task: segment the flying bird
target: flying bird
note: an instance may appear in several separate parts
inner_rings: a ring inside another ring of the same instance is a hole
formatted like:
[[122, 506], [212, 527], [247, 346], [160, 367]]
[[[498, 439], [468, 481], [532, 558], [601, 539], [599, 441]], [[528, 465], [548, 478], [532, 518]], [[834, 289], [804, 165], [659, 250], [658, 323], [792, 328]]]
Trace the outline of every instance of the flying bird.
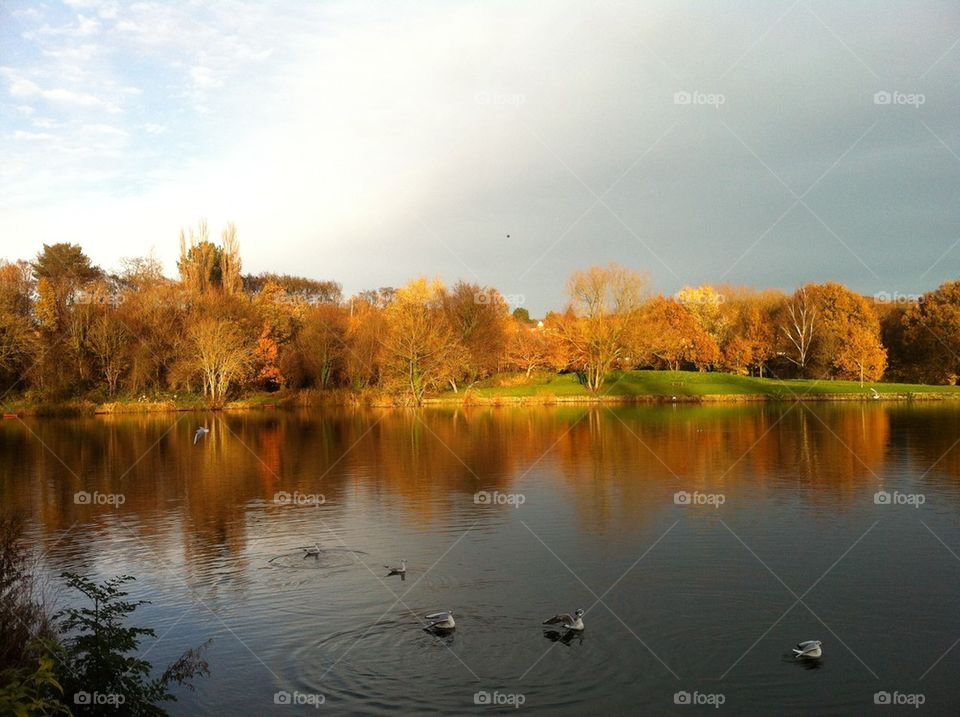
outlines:
[[578, 608], [573, 615], [564, 613], [555, 615], [542, 623], [544, 625], [559, 625], [568, 630], [583, 631], [584, 625], [582, 618], [585, 612], [582, 608]]
[[198, 441], [208, 433], [210, 429], [201, 426], [195, 433], [194, 437], [193, 444], [196, 445]]
[[450, 630], [457, 627], [453, 617], [453, 612], [448, 610], [429, 614], [425, 616], [425, 619], [433, 621], [424, 629], [429, 630]]
[[804, 641], [797, 644], [793, 651], [795, 658], [819, 658], [822, 656], [821, 641], [817, 640], [811, 641]]
[[878, 392], [873, 388], [869, 388], [872, 393], [872, 399], [877, 400], [879, 400], [880, 396], [879, 392]]

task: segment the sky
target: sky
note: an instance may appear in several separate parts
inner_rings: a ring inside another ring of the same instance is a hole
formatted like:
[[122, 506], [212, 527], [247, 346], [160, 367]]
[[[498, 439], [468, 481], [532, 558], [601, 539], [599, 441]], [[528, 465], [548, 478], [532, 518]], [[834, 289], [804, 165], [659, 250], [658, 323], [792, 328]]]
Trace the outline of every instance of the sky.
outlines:
[[205, 218], [216, 236], [228, 220], [237, 224], [245, 272], [273, 271], [341, 281], [346, 295], [368, 288], [400, 285], [420, 275], [492, 285], [535, 315], [563, 306], [565, 280], [574, 269], [615, 262], [648, 274], [654, 290], [667, 292], [708, 282], [790, 289], [807, 281], [838, 280], [863, 293], [917, 293], [960, 276], [960, 7], [948, 1], [718, 0], [707, 2], [532, 1], [394, 2], [120, 2], [113, 0], [0, 2], [0, 258], [28, 258], [52, 241], [78, 242], [97, 264], [112, 270], [122, 258], [154, 253], [174, 276], [179, 230]]

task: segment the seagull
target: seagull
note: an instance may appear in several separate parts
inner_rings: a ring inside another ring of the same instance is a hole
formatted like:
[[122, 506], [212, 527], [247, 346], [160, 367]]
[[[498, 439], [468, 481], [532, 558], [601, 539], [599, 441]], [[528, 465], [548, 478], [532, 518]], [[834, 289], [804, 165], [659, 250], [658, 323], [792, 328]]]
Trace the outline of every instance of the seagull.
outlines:
[[869, 388], [872, 393], [872, 399], [877, 400], [880, 398], [880, 394], [873, 388]]
[[319, 543], [315, 543], [315, 546], [311, 547], [307, 547], [303, 548], [305, 555], [304, 557], [311, 556], [319, 556], [321, 549]]
[[453, 612], [449, 610], [425, 615], [425, 619], [433, 621], [424, 629], [428, 630], [449, 630], [455, 628], [456, 624], [453, 617]]
[[821, 641], [817, 640], [811, 641], [804, 641], [797, 644], [793, 651], [795, 658], [820, 658], [822, 654]]
[[193, 444], [196, 445], [200, 438], [204, 437], [205, 434], [209, 433], [210, 429], [201, 426], [195, 433]]
[[393, 567], [388, 565], [384, 565], [385, 568], [389, 570], [387, 577], [396, 575], [400, 575], [402, 579], [405, 578], [406, 568], [406, 563], [405, 559], [401, 559], [400, 563], [400, 567]]
[[558, 614], [544, 621], [543, 625], [559, 625], [568, 630], [582, 631], [584, 628], [582, 617], [585, 611], [581, 608], [578, 608], [573, 615], [567, 614]]

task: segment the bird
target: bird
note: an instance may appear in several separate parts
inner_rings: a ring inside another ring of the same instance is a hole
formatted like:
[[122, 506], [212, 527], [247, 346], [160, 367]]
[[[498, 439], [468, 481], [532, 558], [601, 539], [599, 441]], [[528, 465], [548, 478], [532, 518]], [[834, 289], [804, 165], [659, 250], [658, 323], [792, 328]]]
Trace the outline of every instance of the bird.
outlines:
[[405, 578], [405, 574], [407, 570], [406, 565], [405, 559], [401, 559], [400, 563], [400, 567], [396, 567], [385, 565], [383, 566], [389, 571], [387, 577], [396, 575], [400, 575], [402, 579]]
[[200, 438], [204, 437], [208, 433], [210, 429], [202, 426], [196, 430], [194, 437], [193, 444], [196, 445]]
[[425, 619], [433, 621], [424, 629], [429, 630], [450, 630], [455, 628], [456, 624], [453, 617], [453, 612], [450, 610], [425, 615]]
[[874, 388], [870, 388], [871, 393], [872, 391], [872, 396], [871, 396], [873, 400], [879, 400], [880, 396], [879, 392], [877, 392]]
[[559, 625], [568, 630], [583, 631], [584, 625], [582, 618], [585, 612], [582, 608], [578, 608], [572, 615], [566, 613], [562, 614], [558, 614], [544, 621], [543, 625]]
[[310, 556], [319, 556], [321, 552], [321, 547], [320, 549], [319, 543], [315, 543], [315, 546], [311, 547], [304, 547], [305, 557]]
[[817, 640], [813, 640], [811, 641], [804, 641], [797, 644], [793, 651], [795, 658], [818, 658], [822, 656], [821, 641]]

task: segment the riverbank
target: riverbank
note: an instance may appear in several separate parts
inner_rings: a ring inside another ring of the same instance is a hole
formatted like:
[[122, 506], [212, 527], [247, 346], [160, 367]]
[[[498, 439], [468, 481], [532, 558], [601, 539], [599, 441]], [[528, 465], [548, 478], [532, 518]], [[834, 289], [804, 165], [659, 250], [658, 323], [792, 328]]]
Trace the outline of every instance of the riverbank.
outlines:
[[[573, 374], [538, 374], [528, 378], [522, 374], [501, 374], [468, 388], [425, 397], [423, 405], [537, 405], [598, 403], [621, 404], [661, 403], [733, 403], [783, 401], [935, 401], [960, 399], [960, 387], [894, 383], [872, 383], [861, 386], [858, 382], [808, 379], [771, 379], [728, 374], [662, 371], [630, 371], [612, 374], [599, 394], [590, 394]], [[189, 394], [164, 394], [119, 398], [106, 402], [78, 399], [54, 403], [20, 400], [7, 403], [5, 417], [33, 415], [80, 415], [222, 410], [228, 411], [267, 410], [306, 407], [360, 405], [379, 407], [396, 407], [404, 405], [403, 398], [373, 391], [357, 392], [340, 389], [326, 392], [308, 390], [252, 393], [217, 407], [210, 406], [201, 395]]]

